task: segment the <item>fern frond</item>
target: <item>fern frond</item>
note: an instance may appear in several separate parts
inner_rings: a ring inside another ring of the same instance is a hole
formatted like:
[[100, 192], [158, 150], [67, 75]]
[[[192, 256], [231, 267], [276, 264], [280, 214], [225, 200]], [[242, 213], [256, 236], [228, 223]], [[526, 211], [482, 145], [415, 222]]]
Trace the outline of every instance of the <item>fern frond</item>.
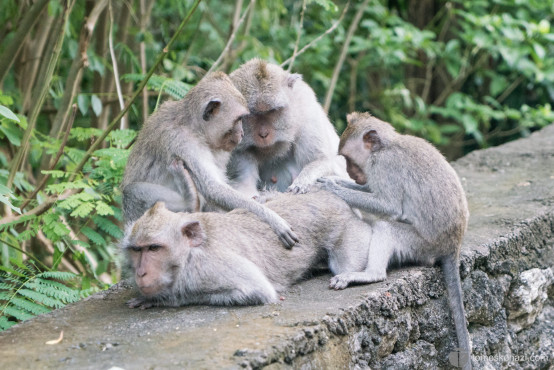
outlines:
[[64, 281], [68, 281], [77, 277], [77, 275], [71, 272], [61, 271], [46, 271], [40, 273], [35, 276], [38, 278], [42, 278], [60, 280]]
[[47, 295], [34, 290], [28, 289], [20, 289], [18, 293], [21, 295], [52, 308], [60, 308], [64, 306], [63, 302]]
[[86, 226], [80, 229], [80, 231], [90, 240], [95, 244], [98, 245], [106, 245], [106, 240], [98, 233], [92, 229]]
[[10, 322], [6, 316], [0, 316], [0, 330], [5, 330], [16, 324], [16, 322], [11, 321]]
[[32, 301], [26, 299], [15, 297], [13, 297], [10, 302], [16, 307], [27, 311], [35, 315], [46, 313], [50, 311], [48, 308], [32, 302]]
[[31, 318], [35, 315], [33, 315], [26, 311], [18, 308], [9, 303], [4, 307], [4, 308], [2, 312], [4, 315], [14, 316], [17, 320], [23, 321]]
[[109, 219], [98, 216], [94, 216], [93, 221], [97, 227], [108, 234], [116, 239], [119, 239], [123, 237], [123, 233], [120, 228], [111, 221]]

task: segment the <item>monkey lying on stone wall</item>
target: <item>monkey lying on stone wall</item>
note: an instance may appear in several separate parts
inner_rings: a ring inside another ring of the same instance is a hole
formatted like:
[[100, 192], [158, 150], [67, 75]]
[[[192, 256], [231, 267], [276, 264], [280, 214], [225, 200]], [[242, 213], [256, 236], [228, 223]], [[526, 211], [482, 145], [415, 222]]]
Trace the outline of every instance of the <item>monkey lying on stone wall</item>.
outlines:
[[[460, 350], [471, 354], [470, 338], [466, 325], [459, 271], [459, 256], [463, 236], [467, 228], [469, 213], [467, 202], [461, 183], [455, 171], [437, 149], [425, 140], [412, 136], [398, 134], [391, 125], [365, 113], [352, 113], [347, 116], [348, 126], [341, 137], [339, 151], [346, 159], [348, 173], [355, 182], [337, 178], [324, 178], [319, 180], [325, 189], [333, 192], [353, 207], [386, 218], [377, 222], [389, 224], [388, 233], [378, 233], [374, 230], [366, 269], [362, 272], [351, 272], [333, 277], [331, 285], [340, 290], [352, 283], [367, 283], [385, 280], [387, 266], [392, 259], [428, 264], [441, 263], [448, 293], [448, 299], [454, 320]], [[471, 360], [463, 368], [471, 368]]]
[[276, 301], [280, 292], [299, 280], [328, 253], [329, 267], [334, 274], [342, 274], [352, 271], [362, 271], [367, 264], [368, 248], [373, 228], [358, 218], [344, 201], [329, 192], [317, 191], [301, 195], [281, 194], [266, 203], [267, 207], [282, 215], [301, 236], [299, 243], [291, 250], [279, 248], [279, 240], [266, 223], [250, 212], [238, 209], [226, 214], [216, 213], [174, 213], [167, 210], [161, 201], [128, 227], [121, 245], [141, 296], [128, 302], [130, 307], [174, 306], [194, 304], [232, 305], [261, 304]]

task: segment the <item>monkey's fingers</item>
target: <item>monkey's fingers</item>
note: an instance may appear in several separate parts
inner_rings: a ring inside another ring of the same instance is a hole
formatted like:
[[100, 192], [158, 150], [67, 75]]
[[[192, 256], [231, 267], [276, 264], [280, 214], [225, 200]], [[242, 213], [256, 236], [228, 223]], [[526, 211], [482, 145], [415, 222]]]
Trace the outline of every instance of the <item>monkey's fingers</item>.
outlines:
[[287, 232], [285, 232], [280, 234], [280, 238], [282, 242], [287, 249], [291, 249], [299, 240], [296, 234], [291, 230]]

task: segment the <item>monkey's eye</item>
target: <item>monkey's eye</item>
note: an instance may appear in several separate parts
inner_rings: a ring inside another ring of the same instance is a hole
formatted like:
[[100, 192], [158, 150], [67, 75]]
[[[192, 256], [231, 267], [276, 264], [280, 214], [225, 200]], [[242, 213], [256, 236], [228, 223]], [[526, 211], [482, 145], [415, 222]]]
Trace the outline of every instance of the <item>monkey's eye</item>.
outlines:
[[161, 249], [163, 247], [159, 245], [150, 245], [148, 248], [149, 251], [154, 252], [155, 252]]
[[136, 246], [132, 246], [128, 248], [133, 252], [137, 252], [135, 253], [141, 252], [141, 249], [143, 248]]

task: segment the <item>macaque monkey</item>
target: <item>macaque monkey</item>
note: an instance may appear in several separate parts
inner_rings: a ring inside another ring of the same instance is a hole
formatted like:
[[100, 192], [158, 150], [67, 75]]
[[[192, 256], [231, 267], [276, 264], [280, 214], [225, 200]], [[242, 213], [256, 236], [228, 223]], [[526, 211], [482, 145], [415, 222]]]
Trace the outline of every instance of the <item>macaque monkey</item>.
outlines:
[[291, 248], [298, 240], [288, 223], [273, 211], [256, 202], [228, 185], [225, 173], [231, 152], [243, 138], [242, 120], [249, 113], [243, 96], [234, 86], [228, 76], [220, 71], [206, 76], [180, 101], [164, 103], [148, 120], [140, 132], [130, 154], [122, 183], [123, 199], [123, 211], [127, 222], [134, 221], [158, 201], [163, 201], [171, 211], [193, 211], [189, 175], [197, 190], [210, 205], [226, 210], [237, 208], [243, 208], [253, 213], [270, 226], [286, 247]]
[[347, 176], [343, 159], [336, 154], [339, 138], [319, 103], [312, 89], [302, 80], [301, 75], [288, 73], [278, 66], [259, 59], [252, 59], [230, 74], [230, 78], [246, 99], [250, 113], [242, 119], [245, 135], [238, 147], [234, 150], [228, 168], [228, 174], [235, 188], [248, 196], [257, 196], [259, 190], [271, 189], [283, 192], [303, 193], [322, 176], [330, 175]]
[[[463, 236], [466, 230], [469, 216], [467, 201], [457, 174], [438, 150], [425, 140], [412, 136], [398, 134], [391, 125], [366, 113], [352, 113], [347, 116], [348, 126], [340, 138], [339, 153], [346, 158], [348, 173], [355, 182], [338, 178], [324, 178], [319, 180], [325, 189], [333, 192], [351, 206], [380, 217], [373, 225], [373, 237], [369, 251], [368, 264], [364, 272], [349, 272], [332, 278], [331, 286], [340, 290], [352, 283], [369, 283], [385, 280], [388, 263], [393, 259], [426, 264], [441, 263], [448, 293], [449, 304], [453, 315], [460, 350], [470, 354], [471, 348], [465, 317], [459, 271], [459, 255]], [[470, 360], [464, 368], [471, 368]]]
[[331, 193], [317, 190], [306, 194], [281, 194], [266, 203], [267, 207], [280, 214], [293, 225], [301, 237], [297, 246], [289, 250], [279, 247], [279, 240], [266, 224], [253, 214], [239, 209], [226, 214], [209, 212], [199, 213], [174, 213], [167, 210], [162, 202], [157, 203], [138, 220], [127, 227], [121, 246], [141, 296], [128, 302], [129, 307], [175, 306], [195, 304], [230, 305], [263, 304], [278, 301], [278, 294], [302, 278], [328, 254], [332, 273], [344, 273], [350, 271], [362, 271], [367, 263], [368, 249], [371, 238], [371, 227], [359, 218], [344, 201]]

